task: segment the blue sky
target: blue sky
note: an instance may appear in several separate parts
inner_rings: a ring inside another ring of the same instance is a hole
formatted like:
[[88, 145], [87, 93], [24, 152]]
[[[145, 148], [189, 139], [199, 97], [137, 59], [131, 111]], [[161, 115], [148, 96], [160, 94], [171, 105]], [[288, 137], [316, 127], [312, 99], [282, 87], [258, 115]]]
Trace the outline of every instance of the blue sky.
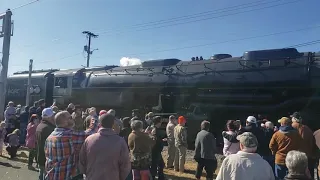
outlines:
[[[159, 25], [164, 27], [158, 28], [153, 24], [148, 26], [144, 23], [162, 20], [230, 7], [252, 2], [255, 0], [203, 0], [199, 1], [191, 0], [54, 0], [40, 0], [35, 3], [13, 11], [14, 29], [14, 34], [12, 38], [9, 67], [9, 74], [18, 71], [28, 69], [28, 62], [30, 58], [34, 59], [34, 69], [61, 68], [75, 68], [87, 64], [82, 50], [87, 41], [81, 31], [88, 30], [100, 35], [98, 39], [93, 39], [91, 48], [99, 48], [93, 54], [90, 62], [92, 66], [114, 64], [119, 65], [119, 60], [123, 57], [137, 58], [144, 60], [166, 58], [177, 58], [188, 61], [192, 56], [202, 56], [206, 58], [218, 53], [228, 53], [234, 56], [241, 56], [244, 51], [256, 49], [277, 48], [283, 47], [320, 39], [320, 14], [319, 10], [320, 0], [301, 0], [291, 4], [223, 17], [222, 15], [243, 11], [241, 10], [229, 11], [221, 13], [200, 17], [196, 19], [211, 18], [203, 21], [183, 23], [194, 19], [187, 19]], [[0, 13], [8, 8], [15, 8], [32, 0], [0, 0]], [[223, 43], [219, 42], [294, 30], [318, 26], [308, 30], [265, 37]], [[262, 3], [271, 2], [269, 4], [243, 9], [248, 10], [288, 2], [293, 0], [280, 0], [276, 3], [272, 0], [267, 0]], [[320, 44], [299, 48], [299, 51], [320, 51]], [[203, 44], [212, 44], [210, 45], [183, 49], [183, 47], [195, 46]], [[136, 24], [145, 24], [142, 28], [137, 28]], [[168, 26], [168, 24], [184, 23], [184, 24]]]

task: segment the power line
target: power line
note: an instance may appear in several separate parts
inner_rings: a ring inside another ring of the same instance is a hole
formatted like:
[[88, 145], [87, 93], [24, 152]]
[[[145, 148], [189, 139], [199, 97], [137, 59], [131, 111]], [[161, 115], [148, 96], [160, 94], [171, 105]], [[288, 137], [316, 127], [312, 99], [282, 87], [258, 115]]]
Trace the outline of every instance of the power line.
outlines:
[[[182, 22], [171, 24], [164, 25], [152, 27], [141, 29], [137, 29], [120, 31], [115, 33], [107, 34], [109, 35], [120, 34], [126, 32], [138, 31], [142, 31], [154, 29], [169, 27], [174, 26], [186, 24], [203, 21], [220, 18], [229, 16], [241, 14], [245, 13], [250, 12], [261, 10], [275, 7], [280, 6], [281, 6], [298, 2], [303, 0], [296, 0], [294, 1], [286, 2], [278, 4], [262, 7], [238, 12], [226, 14], [210, 17], [199, 19]], [[109, 32], [102, 32], [99, 34], [106, 34]], [[234, 11], [234, 10], [235, 9], [226, 11], [224, 12]], [[244, 8], [237, 8], [241, 10]], [[258, 6], [256, 5], [255, 5], [253, 6]], [[217, 14], [216, 12], [215, 14]]]
[[[37, 60], [37, 64], [47, 63], [50, 62], [54, 62], [63, 60], [78, 56], [79, 55], [83, 53], [81, 51], [80, 53], [76, 53], [71, 55], [56, 59], [52, 60], [44, 61], [40, 61], [38, 62]], [[10, 65], [10, 67], [25, 67], [25, 65]]]
[[296, 32], [309, 30], [311, 29], [320, 28], [320, 25], [319, 25], [317, 26], [316, 26], [305, 28], [298, 29], [294, 30], [278, 32], [267, 34], [255, 36], [241, 38], [229, 40], [222, 41], [209, 43], [205, 44], [196, 45], [188, 46], [177, 48], [168, 49], [155, 51], [151, 52], [142, 53], [128, 54], [127, 53], [127, 57], [129, 54], [130, 56], [135, 55], [140, 55], [156, 53], [161, 52], [173, 51], [185, 49], [201, 47], [213, 45], [217, 44], [221, 44], [226, 43], [240, 41], [252, 39], [260, 38], [285, 34]]
[[313, 40], [315, 41], [311, 41], [307, 42], [294, 45], [286, 47], [287, 48], [295, 48], [308, 46], [318, 44], [320, 43], [320, 40]]
[[[121, 29], [126, 28], [143, 27], [147, 25], [163, 24], [164, 23], [173, 22], [185, 19], [190, 19], [203, 16], [209, 15], [213, 13], [213, 14], [220, 13], [219, 11], [228, 10], [228, 8], [230, 12], [230, 9], [240, 7], [247, 5], [255, 4], [261, 2], [268, 1], [266, 0], [262, 0], [258, 1], [247, 3], [242, 4], [234, 6], [227, 7], [219, 9], [197, 13], [189, 15], [180, 16], [161, 20], [151, 21], [144, 23], [135, 24], [127, 26], [122, 26]], [[109, 30], [106, 30], [101, 33], [103, 33], [107, 32]], [[111, 29], [109, 31], [113, 31], [116, 29]], [[274, 2], [278, 2], [278, 0], [274, 1], [271, 1]], [[267, 3], [271, 3], [272, 2], [267, 2]]]
[[[22, 8], [26, 6], [28, 6], [37, 2], [41, 0], [34, 0], [29, 2], [25, 4], [23, 4], [21, 5], [11, 9], [11, 11], [12, 11]], [[1, 13], [0, 12], [0, 16], [5, 13], [5, 12]]]
[[[144, 23], [139, 24], [131, 25], [131, 27], [138, 26], [143, 27], [149, 24], [149, 26], [151, 25], [155, 27], [151, 27], [142, 29], [125, 30], [112, 33], [109, 31], [100, 32], [99, 34], [111, 35], [115, 34], [119, 34], [127, 32], [138, 31], [142, 31], [160, 28], [162, 28], [174, 26], [191, 23], [208, 20], [225, 17], [254, 11], [270, 8], [280, 6], [297, 2], [303, 0], [298, 0], [287, 2], [287, 1], [283, 3], [270, 6], [253, 9], [245, 11], [228, 14], [226, 14], [218, 16], [210, 17], [183, 22], [173, 24], [169, 24], [160, 26], [154, 26], [158, 24], [158, 25], [165, 24], [163, 23], [169, 22], [180, 21], [184, 19], [193, 19], [202, 15], [211, 15], [207, 13], [216, 14], [226, 12], [228, 12], [238, 10], [242, 10], [243, 8], [247, 8], [257, 6], [259, 6], [263, 4], [268, 4], [281, 1], [282, 0], [276, 0], [268, 2], [264, 2], [265, 0], [261, 0], [255, 2], [240, 4], [242, 5], [232, 6], [215, 10], [202, 12], [191, 15], [187, 15], [173, 18], [166, 19]], [[62, 40], [59, 38], [54, 38], [53, 40], [57, 41]], [[76, 40], [71, 40], [69, 41], [65, 41], [69, 43], [74, 41]], [[258, 2], [263, 2], [265, 3], [256, 3]], [[216, 12], [218, 11], [223, 11], [221, 12]], [[243, 7], [243, 6], [247, 6], [248, 7]], [[232, 8], [236, 8], [237, 9], [232, 9]]]

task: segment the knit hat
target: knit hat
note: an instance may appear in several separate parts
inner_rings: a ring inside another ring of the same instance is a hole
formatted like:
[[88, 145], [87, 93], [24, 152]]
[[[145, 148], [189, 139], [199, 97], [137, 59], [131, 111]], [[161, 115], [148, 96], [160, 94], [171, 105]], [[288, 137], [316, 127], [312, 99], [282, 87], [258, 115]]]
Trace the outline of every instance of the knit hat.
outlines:
[[106, 110], [102, 110], [99, 112], [99, 116], [102, 116], [103, 114], [107, 114], [107, 111]]
[[178, 121], [179, 125], [180, 124], [186, 123], [186, 119], [182, 116], [179, 116]]

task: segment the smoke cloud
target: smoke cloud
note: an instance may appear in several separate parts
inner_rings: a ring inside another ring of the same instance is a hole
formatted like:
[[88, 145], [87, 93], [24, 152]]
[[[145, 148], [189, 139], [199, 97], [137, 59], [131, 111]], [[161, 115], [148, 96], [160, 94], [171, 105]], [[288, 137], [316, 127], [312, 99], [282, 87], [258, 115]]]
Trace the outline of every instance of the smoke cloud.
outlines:
[[128, 66], [137, 65], [141, 65], [142, 61], [141, 60], [137, 58], [123, 57], [120, 59], [120, 66]]

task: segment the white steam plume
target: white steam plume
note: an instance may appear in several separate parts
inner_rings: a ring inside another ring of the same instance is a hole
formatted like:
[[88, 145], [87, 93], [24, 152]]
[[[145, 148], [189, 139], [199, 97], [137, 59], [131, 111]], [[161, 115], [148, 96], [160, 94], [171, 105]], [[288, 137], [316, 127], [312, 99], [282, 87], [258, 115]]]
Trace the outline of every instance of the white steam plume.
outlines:
[[126, 66], [137, 65], [141, 65], [142, 61], [141, 60], [137, 58], [123, 57], [120, 59], [120, 66]]

